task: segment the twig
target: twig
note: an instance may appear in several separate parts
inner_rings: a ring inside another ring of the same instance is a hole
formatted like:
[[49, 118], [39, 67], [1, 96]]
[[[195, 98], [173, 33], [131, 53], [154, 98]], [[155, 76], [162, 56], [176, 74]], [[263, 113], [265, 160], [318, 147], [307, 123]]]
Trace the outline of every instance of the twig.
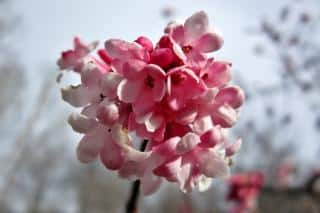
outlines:
[[[131, 194], [126, 205], [126, 213], [138, 213], [138, 207], [137, 209], [139, 197], [140, 191], [140, 180], [137, 180], [133, 182], [131, 189]], [[148, 141], [147, 140], [143, 140], [142, 145], [141, 143], [140, 151], [144, 151], [146, 147]]]

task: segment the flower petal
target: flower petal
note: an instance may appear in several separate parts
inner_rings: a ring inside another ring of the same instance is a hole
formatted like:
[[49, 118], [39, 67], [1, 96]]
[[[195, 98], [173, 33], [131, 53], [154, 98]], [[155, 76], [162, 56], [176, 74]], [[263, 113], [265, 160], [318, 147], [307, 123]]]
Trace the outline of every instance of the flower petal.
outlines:
[[216, 125], [220, 125], [222, 127], [227, 128], [231, 127], [236, 123], [238, 115], [237, 111], [229, 105], [226, 104], [221, 106], [212, 114], [212, 119], [214, 124]]
[[199, 191], [199, 192], [203, 192], [208, 190], [210, 187], [212, 182], [212, 178], [207, 177], [204, 175], [200, 175], [198, 178], [197, 182], [195, 183], [198, 185], [196, 185]]
[[111, 170], [115, 170], [119, 169], [123, 165], [124, 159], [124, 158], [121, 147], [118, 145], [110, 138], [108, 142], [106, 143], [105, 143], [100, 152], [100, 157], [101, 161], [105, 166], [107, 168]]
[[218, 144], [222, 142], [222, 137], [221, 128], [217, 127], [219, 126], [214, 126], [214, 127], [206, 132], [202, 135], [201, 136], [201, 142], [200, 146], [203, 147], [213, 147]]
[[77, 150], [77, 156], [79, 161], [83, 163], [88, 163], [94, 160], [98, 157], [100, 151], [103, 146], [105, 141], [110, 139], [108, 135], [103, 127], [98, 127], [92, 132], [91, 132], [83, 137], [78, 145]]
[[97, 114], [96, 115], [100, 122], [106, 125], [110, 126], [114, 124], [119, 118], [120, 117], [119, 113], [119, 109], [118, 106], [114, 103], [106, 101], [103, 101], [100, 105], [97, 110]]
[[105, 42], [105, 47], [108, 54], [111, 58], [121, 58], [122, 60], [133, 59], [138, 59], [146, 61], [148, 60], [148, 55], [147, 50], [137, 43], [135, 42], [128, 42], [123, 40], [117, 39], [110, 39]]
[[69, 117], [68, 122], [71, 126], [73, 130], [79, 133], [86, 133], [88, 132], [97, 126], [98, 124], [96, 120], [92, 118], [90, 118], [82, 114], [76, 113], [72, 113]]
[[75, 86], [71, 85], [61, 89], [61, 91], [62, 99], [67, 102], [71, 105], [75, 107], [81, 107], [89, 103], [90, 99], [89, 92], [88, 88], [84, 87], [83, 85], [79, 85]]
[[162, 180], [160, 177], [156, 176], [151, 173], [147, 173], [149, 174], [146, 174], [142, 177], [141, 182], [142, 191], [144, 195], [150, 195], [157, 191], [159, 188], [161, 184]]
[[138, 79], [141, 75], [138, 73], [141, 72], [146, 65], [147, 64], [143, 61], [134, 59], [132, 59], [127, 61], [123, 64], [123, 69], [122, 73], [125, 79], [126, 78], [132, 80]]
[[242, 144], [242, 140], [240, 139], [236, 140], [233, 144], [229, 145], [226, 149], [226, 156], [231, 156], [238, 152], [240, 149]]
[[228, 83], [231, 79], [230, 67], [230, 63], [217, 61], [216, 61], [209, 63], [205, 69], [200, 73], [201, 78], [202, 78], [208, 87], [219, 87], [223, 86]]
[[170, 29], [170, 33], [169, 33], [175, 42], [176, 42], [180, 45], [183, 45], [185, 41], [185, 34], [183, 25], [179, 24], [174, 26]]
[[145, 69], [149, 76], [151, 76], [153, 80], [154, 78], [154, 86], [152, 90], [153, 93], [153, 97], [154, 101], [161, 101], [165, 94], [165, 88], [166, 84], [165, 83], [165, 78], [166, 74], [160, 67], [156, 65], [150, 64]]
[[180, 124], [183, 125], [187, 125], [191, 123], [196, 119], [197, 115], [197, 105], [194, 105], [192, 104], [180, 110], [177, 114], [175, 118], [175, 121]]
[[189, 132], [184, 136], [183, 136], [181, 140], [177, 145], [176, 150], [178, 154], [183, 154], [190, 151], [199, 143], [200, 143], [200, 139], [198, 135]]
[[210, 130], [213, 126], [213, 124], [210, 116], [206, 116], [201, 118], [200, 118], [195, 121], [192, 126], [192, 129], [196, 134], [201, 135], [205, 133], [206, 131]]
[[235, 86], [230, 86], [222, 89], [219, 92], [215, 98], [215, 101], [219, 104], [227, 104], [236, 109], [240, 107], [243, 103], [245, 98], [243, 90], [239, 87]]
[[208, 177], [219, 178], [223, 178], [228, 177], [230, 170], [229, 172], [229, 167], [226, 161], [214, 151], [212, 149], [208, 150], [209, 149], [204, 149], [199, 154], [199, 164], [202, 171], [204, 175]]
[[152, 115], [150, 118], [145, 121], [145, 125], [148, 132], [155, 132], [161, 125], [164, 121], [164, 118], [161, 116], [156, 115]]
[[208, 25], [209, 23], [207, 14], [203, 11], [200, 11], [194, 14], [185, 21], [184, 25], [186, 36], [186, 40], [192, 41], [193, 40], [199, 37], [208, 30]]
[[219, 33], [215, 32], [206, 32], [198, 39], [193, 42], [192, 46], [198, 50], [199, 51], [204, 53], [208, 53], [214, 51], [215, 51], [221, 48], [223, 44], [223, 39], [221, 35]]
[[140, 93], [141, 93], [142, 85], [140, 81], [130, 81], [126, 79], [125, 79], [121, 81], [117, 89], [117, 94], [120, 100], [126, 103], [132, 103], [136, 101]]
[[122, 76], [117, 73], [113, 72], [108, 72], [110, 73], [107, 73], [102, 77], [101, 86], [102, 93], [110, 99], [113, 99], [117, 97], [117, 88], [122, 79], [123, 79]]

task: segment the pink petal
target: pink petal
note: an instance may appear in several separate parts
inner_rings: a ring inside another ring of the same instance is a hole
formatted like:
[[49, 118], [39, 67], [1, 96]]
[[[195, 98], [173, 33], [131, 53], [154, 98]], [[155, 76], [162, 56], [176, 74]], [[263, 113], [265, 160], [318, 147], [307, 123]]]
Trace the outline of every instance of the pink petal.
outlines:
[[135, 41], [136, 42], [145, 48], [148, 52], [152, 52], [153, 50], [153, 46], [152, 42], [149, 38], [142, 36], [138, 37]]
[[97, 114], [96, 115], [100, 122], [106, 125], [110, 126], [114, 124], [119, 118], [120, 117], [119, 113], [119, 109], [118, 106], [114, 103], [107, 102], [107, 103], [102, 102], [97, 110]]
[[98, 67], [93, 63], [88, 62], [83, 68], [81, 72], [81, 80], [84, 85], [88, 87], [96, 86], [99, 85], [100, 80], [102, 76], [102, 71], [100, 71]]
[[100, 158], [105, 167], [111, 170], [116, 170], [120, 168], [123, 164], [124, 160], [124, 156], [123, 155], [122, 150], [119, 145], [116, 144], [111, 140], [104, 144], [104, 145], [100, 152]]
[[78, 37], [74, 37], [74, 46], [75, 52], [76, 52], [78, 56], [83, 56], [89, 53], [93, 50], [98, 46], [98, 42], [96, 41], [95, 41], [91, 43], [87, 44], [84, 42]]
[[165, 127], [165, 123], [163, 122], [159, 128], [154, 132], [152, 133], [147, 131], [145, 125], [141, 124], [139, 124], [136, 122], [134, 113], [131, 113], [128, 120], [128, 130], [131, 131], [135, 131], [137, 135], [138, 136], [144, 139], [152, 140], [157, 141], [161, 141], [164, 139]]
[[164, 142], [152, 148], [152, 154], [154, 154], [158, 156], [161, 156], [170, 158], [176, 155], [176, 147], [179, 142], [182, 139], [179, 137], [172, 137]]
[[201, 11], [194, 14], [186, 20], [184, 24], [186, 40], [189, 41], [191, 41], [199, 37], [203, 34], [208, 30], [208, 25], [209, 23], [207, 14], [203, 11]]
[[115, 71], [114, 72], [122, 75], [123, 73], [123, 66], [126, 61], [121, 59], [115, 58], [116, 59], [112, 59], [111, 66], [111, 70]]
[[198, 103], [204, 105], [213, 104], [214, 99], [217, 94], [219, 90], [218, 88], [208, 88], [197, 100]]
[[126, 103], [132, 103], [136, 101], [141, 92], [142, 86], [141, 82], [139, 81], [130, 81], [126, 79], [125, 79], [121, 81], [117, 89], [117, 94], [120, 100]]
[[213, 124], [210, 116], [207, 116], [200, 118], [195, 121], [192, 126], [192, 129], [196, 134], [201, 135], [203, 134], [212, 128], [213, 128]]
[[113, 99], [117, 97], [117, 88], [122, 79], [123, 79], [122, 76], [117, 73], [113, 72], [108, 72], [110, 73], [106, 73], [102, 78], [101, 85], [101, 89], [103, 94], [110, 99]]
[[154, 101], [161, 101], [165, 94], [165, 80], [166, 74], [160, 67], [156, 65], [151, 64], [147, 66], [146, 66], [144, 70], [154, 79], [154, 88], [152, 89], [153, 93], [153, 97]]
[[129, 60], [123, 64], [123, 69], [122, 73], [124, 77], [128, 79], [133, 80], [141, 78], [142, 72], [141, 72], [146, 65], [146, 63], [144, 61], [132, 59], [130, 60]]
[[211, 63], [203, 70], [203, 71], [200, 75], [202, 76], [201, 77], [204, 81], [208, 87], [219, 87], [223, 86], [228, 83], [231, 79], [230, 67], [230, 63], [216, 61]]
[[195, 105], [190, 105], [185, 108], [181, 109], [177, 114], [175, 120], [178, 123], [182, 125], [187, 125], [191, 123], [196, 119], [197, 115], [197, 106]]
[[223, 39], [221, 35], [220, 35], [216, 32], [205, 32], [200, 38], [193, 42], [192, 46], [198, 50], [199, 51], [204, 53], [208, 53], [214, 51], [215, 51], [221, 48], [223, 44]]
[[172, 63], [174, 59], [174, 54], [171, 49], [167, 48], [157, 48], [151, 53], [150, 57], [150, 63], [155, 64], [165, 69], [172, 64]]
[[238, 139], [238, 140], [226, 148], [226, 156], [231, 156], [238, 152], [240, 149], [242, 144], [242, 140], [240, 139]]
[[106, 140], [110, 140], [104, 128], [102, 127], [98, 127], [94, 130], [96, 131], [91, 132], [83, 137], [78, 145], [77, 150], [77, 156], [79, 161], [83, 163], [88, 163], [96, 159], [98, 155]]
[[126, 158], [124, 163], [119, 172], [119, 174], [121, 177], [128, 178], [133, 178], [142, 177], [145, 173], [147, 166], [147, 165], [146, 161], [149, 156], [149, 152], [142, 152], [138, 151], [133, 148], [129, 148], [129, 145], [128, 148], [126, 151], [125, 156]]
[[141, 180], [141, 185], [142, 191], [144, 195], [150, 195], [157, 191], [160, 187], [162, 180], [161, 178], [156, 176], [151, 173], [150, 174], [148, 173], [143, 176]]
[[133, 111], [138, 115], [142, 115], [147, 114], [153, 111], [154, 107], [156, 103], [153, 99], [153, 96], [152, 91], [146, 91], [145, 89], [145, 91], [141, 93], [135, 102], [132, 106], [133, 107]]
[[138, 59], [142, 60], [147, 61], [149, 56], [148, 55], [147, 50], [138, 44], [134, 42], [128, 42], [123, 40], [117, 39], [110, 39], [105, 42], [105, 47], [108, 54], [111, 58], [118, 58], [123, 60], [130, 59]]
[[116, 143], [121, 147], [124, 149], [127, 149], [128, 145], [132, 143], [131, 142], [129, 138], [128, 134], [123, 128], [120, 124], [115, 124], [117, 125], [113, 125], [111, 129], [111, 134], [112, 140]]
[[170, 34], [174, 41], [178, 43], [178, 44], [182, 46], [184, 44], [185, 40], [185, 34], [183, 25], [174, 25], [176, 26], [172, 27]]
[[213, 123], [216, 125], [220, 125], [222, 127], [227, 128], [231, 127], [235, 124], [237, 120], [238, 114], [235, 110], [235, 109], [228, 105], [223, 105], [218, 108], [218, 110], [213, 113], [212, 116]]
[[213, 127], [212, 129], [206, 132], [202, 135], [201, 136], [201, 142], [200, 146], [203, 147], [213, 147], [218, 144], [222, 141], [221, 129], [217, 127]]
[[[195, 70], [201, 70], [205, 65], [207, 61], [207, 59], [206, 55], [202, 53], [196, 49], [192, 49], [187, 55], [187, 59], [186, 64], [190, 67], [191, 67]], [[198, 73], [197, 74], [198, 76]]]
[[228, 176], [229, 174], [229, 167], [226, 161], [221, 157], [213, 150], [209, 150], [203, 150], [203, 151], [199, 153], [199, 163], [202, 171], [204, 175], [208, 177], [219, 178], [224, 178]]
[[161, 125], [164, 121], [164, 118], [161, 116], [156, 115], [152, 115], [149, 119], [146, 120], [145, 125], [148, 132], [155, 132]]
[[220, 90], [215, 99], [216, 102], [220, 104], [227, 104], [234, 108], [239, 108], [243, 103], [245, 98], [243, 90], [239, 87], [235, 86], [228, 86], [230, 87], [226, 87]]
[[58, 65], [60, 70], [61, 70], [70, 69], [68, 70], [74, 69], [74, 68], [82, 65], [82, 63], [81, 59], [77, 56], [73, 50], [68, 50], [61, 53], [61, 57], [58, 59], [57, 64]]
[[182, 161], [181, 157], [179, 157], [175, 159], [160, 166], [153, 171], [155, 175], [166, 178], [169, 181], [176, 181], [177, 179], [178, 174], [181, 166], [181, 161]]

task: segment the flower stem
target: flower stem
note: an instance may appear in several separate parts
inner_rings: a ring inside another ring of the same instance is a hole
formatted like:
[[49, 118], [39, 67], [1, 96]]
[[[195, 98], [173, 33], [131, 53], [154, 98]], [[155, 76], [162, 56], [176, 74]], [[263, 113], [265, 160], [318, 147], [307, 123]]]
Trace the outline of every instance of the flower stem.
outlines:
[[[133, 182], [131, 188], [131, 194], [127, 202], [126, 207], [126, 213], [138, 213], [138, 203], [140, 191], [140, 180], [137, 180]], [[144, 151], [146, 147], [148, 141], [147, 140], [143, 140], [142, 145], [141, 143], [140, 151]]]

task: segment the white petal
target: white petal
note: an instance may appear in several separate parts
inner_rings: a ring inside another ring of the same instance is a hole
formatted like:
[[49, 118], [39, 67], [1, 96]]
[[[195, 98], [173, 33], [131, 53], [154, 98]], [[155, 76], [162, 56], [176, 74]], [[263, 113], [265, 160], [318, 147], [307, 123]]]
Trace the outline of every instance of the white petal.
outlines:
[[71, 105], [75, 107], [80, 107], [85, 105], [89, 103], [90, 98], [88, 89], [82, 85], [79, 85], [75, 86], [71, 85], [61, 89], [61, 91], [62, 99], [67, 102]]
[[184, 136], [183, 136], [181, 140], [178, 144], [176, 148], [177, 153], [179, 154], [183, 154], [187, 152], [192, 150], [200, 141], [200, 140], [199, 136], [193, 133], [188, 133]]
[[139, 81], [129, 81], [126, 79], [125, 79], [121, 81], [117, 89], [117, 94], [120, 100], [121, 100], [126, 103], [132, 103], [136, 101], [140, 93], [142, 85]]
[[199, 135], [201, 135], [210, 129], [213, 128], [213, 124], [210, 116], [206, 116], [204, 117], [203, 117], [199, 119], [198, 119], [194, 122], [192, 126], [192, 130]]
[[146, 128], [148, 132], [154, 132], [160, 127], [164, 120], [162, 116], [156, 116], [154, 115], [149, 118], [151, 119], [147, 119], [145, 123]]
[[208, 29], [209, 22], [207, 14], [203, 11], [200, 11], [194, 14], [186, 20], [184, 24], [186, 36], [186, 39], [190, 41], [189, 42], [197, 38], [207, 31]]
[[76, 113], [72, 113], [69, 117], [68, 122], [71, 126], [73, 130], [79, 133], [87, 133], [98, 125], [98, 122], [94, 119], [88, 117], [82, 114]]
[[94, 160], [98, 157], [99, 153], [103, 146], [105, 141], [108, 139], [108, 135], [106, 130], [102, 127], [97, 127], [95, 131], [91, 132], [83, 137], [78, 145], [77, 150], [77, 156], [79, 161], [83, 163], [88, 163]]
[[104, 75], [102, 79], [101, 86], [102, 93], [108, 97], [110, 99], [116, 98], [117, 96], [117, 88], [122, 79], [122, 76], [114, 72], [109, 72]]
[[158, 190], [161, 184], [162, 180], [160, 177], [156, 176], [151, 173], [149, 174], [145, 174], [141, 180], [142, 190], [144, 195], [150, 195], [154, 193], [154, 192]]
[[228, 177], [230, 172], [228, 164], [225, 159], [218, 155], [214, 150], [210, 149], [203, 152], [204, 153], [199, 154], [199, 163], [203, 173], [205, 175], [208, 177], [219, 178], [224, 178]]
[[200, 175], [199, 179], [198, 177], [197, 186], [198, 190], [201, 192], [207, 191], [210, 187], [212, 182], [212, 178], [207, 177], [204, 175]]

